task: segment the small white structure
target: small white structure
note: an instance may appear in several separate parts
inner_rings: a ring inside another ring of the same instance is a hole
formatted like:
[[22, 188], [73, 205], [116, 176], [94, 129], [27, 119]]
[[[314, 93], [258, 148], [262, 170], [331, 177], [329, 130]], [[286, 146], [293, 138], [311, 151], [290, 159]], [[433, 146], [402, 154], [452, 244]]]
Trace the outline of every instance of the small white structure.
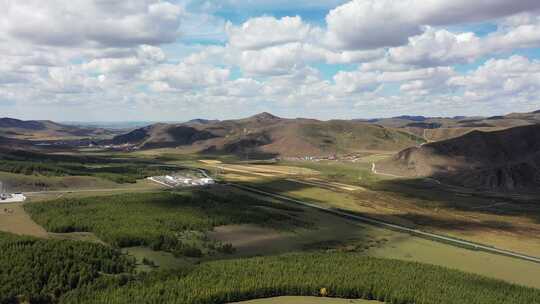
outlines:
[[199, 179], [199, 180], [202, 185], [206, 185], [215, 184], [215, 181], [211, 178], [203, 178]]
[[167, 175], [165, 176], [158, 176], [147, 178], [155, 182], [172, 188], [182, 186], [202, 186], [215, 184], [215, 180], [207, 176], [203, 178], [194, 178], [185, 176], [177, 175]]
[[23, 202], [26, 200], [26, 196], [24, 194], [20, 193], [8, 194], [4, 193], [0, 195], [0, 204], [14, 203], [19, 202]]

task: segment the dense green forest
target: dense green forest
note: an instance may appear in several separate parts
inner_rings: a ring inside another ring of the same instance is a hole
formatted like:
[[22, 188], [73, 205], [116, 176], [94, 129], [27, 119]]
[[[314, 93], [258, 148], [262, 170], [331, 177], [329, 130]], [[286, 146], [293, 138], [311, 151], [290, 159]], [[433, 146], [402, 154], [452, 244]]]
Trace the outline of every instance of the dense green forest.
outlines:
[[97, 157], [83, 156], [42, 154], [24, 151], [0, 152], [0, 170], [5, 172], [29, 175], [58, 176], [91, 176], [103, 178], [119, 183], [134, 183], [138, 180], [150, 176], [165, 175], [166, 173], [178, 171], [178, 167], [172, 166], [156, 166], [155, 164], [141, 161], [106, 159]]
[[411, 304], [451, 304], [456, 303], [493, 304], [536, 303], [540, 296], [540, 290], [523, 287], [475, 275], [430, 265], [375, 258], [353, 253], [302, 253], [279, 256], [215, 261], [174, 270], [135, 274], [133, 260], [106, 246], [83, 242], [51, 240], [43, 240], [0, 233], [0, 303], [17, 303], [26, 301], [32, 303], [165, 303], [200, 304], [226, 303], [243, 300], [284, 295], [318, 295], [321, 288], [326, 288], [330, 297], [374, 299], [388, 303]]
[[97, 244], [71, 241], [47, 240], [16, 236], [0, 232], [0, 303], [17, 303], [21, 301], [29, 301], [33, 303], [46, 303], [53, 302], [65, 292], [91, 284], [100, 277], [132, 272], [134, 268], [134, 262], [113, 248]]
[[151, 274], [146, 278], [135, 280], [121, 287], [110, 286], [102, 289], [94, 286], [77, 290], [65, 295], [62, 299], [62, 303], [169, 303], [194, 304], [227, 303], [249, 299], [287, 295], [302, 295], [311, 296], [318, 295], [321, 288], [327, 288], [330, 297], [371, 299], [396, 304], [464, 304], [526, 304], [537, 303], [540, 298], [540, 290], [528, 288], [440, 267], [415, 263], [375, 258], [349, 253], [312, 253], [247, 259], [209, 262], [196, 267], [189, 273], [179, 273]]
[[[282, 228], [300, 225], [308, 225], [295, 218], [294, 213], [302, 210], [284, 205], [260, 201], [232, 192], [223, 186], [212, 190], [202, 190], [188, 189], [177, 192], [167, 192], [119, 195], [78, 199], [62, 199], [50, 202], [25, 204], [25, 208], [36, 222], [45, 227], [48, 231], [61, 233], [70, 232], [92, 232], [105, 242], [118, 247], [148, 246], [156, 250], [168, 251], [178, 255], [199, 257], [204, 254], [210, 254], [216, 251], [229, 251], [231, 247], [224, 244], [218, 244], [207, 239], [204, 233], [216, 226], [228, 224], [255, 223], [262, 225], [274, 225]], [[218, 191], [219, 195], [211, 192]]]

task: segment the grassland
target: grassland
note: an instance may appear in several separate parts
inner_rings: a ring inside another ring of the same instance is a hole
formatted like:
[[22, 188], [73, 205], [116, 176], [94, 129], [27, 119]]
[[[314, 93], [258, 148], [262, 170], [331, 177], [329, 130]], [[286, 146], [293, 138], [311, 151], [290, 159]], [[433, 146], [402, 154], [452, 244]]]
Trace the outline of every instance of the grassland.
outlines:
[[[385, 179], [373, 178], [359, 179], [354, 183], [350, 174], [344, 173], [345, 177], [334, 178], [329, 174], [322, 174], [321, 180], [330, 180], [326, 185], [301, 183], [303, 177], [297, 177], [297, 181], [288, 179], [263, 177], [244, 181], [237, 179], [233, 181], [258, 187], [273, 192], [324, 205], [360, 213], [368, 216], [414, 228], [445, 234], [534, 256], [540, 256], [540, 240], [538, 236], [540, 232], [540, 206], [535, 203], [540, 197], [523, 196], [523, 197], [492, 193], [480, 193], [464, 189], [447, 188], [443, 185], [438, 185], [431, 181]], [[346, 182], [354, 186], [361, 185], [364, 190], [356, 191], [345, 191], [331, 184], [334, 181]]]
[[34, 236], [36, 237], [47, 238], [48, 236], [47, 231], [42, 227], [36, 224], [25, 211], [20, 203], [16, 203], [12, 204], [0, 204], [0, 231], [9, 232], [14, 234]]

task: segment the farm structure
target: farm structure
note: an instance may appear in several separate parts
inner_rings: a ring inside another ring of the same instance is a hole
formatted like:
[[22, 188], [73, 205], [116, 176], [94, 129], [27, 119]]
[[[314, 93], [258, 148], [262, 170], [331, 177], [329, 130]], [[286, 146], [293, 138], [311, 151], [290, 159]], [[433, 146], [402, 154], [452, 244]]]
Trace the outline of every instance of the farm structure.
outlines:
[[26, 199], [25, 195], [21, 193], [7, 193], [7, 190], [3, 182], [0, 182], [0, 204], [5, 203], [9, 203], [24, 202]]
[[150, 177], [148, 179], [154, 182], [173, 188], [180, 187], [184, 187], [203, 186], [215, 184], [215, 180], [209, 177], [200, 177], [202, 178], [191, 176], [187, 176], [179, 174], [175, 175], [158, 176]]

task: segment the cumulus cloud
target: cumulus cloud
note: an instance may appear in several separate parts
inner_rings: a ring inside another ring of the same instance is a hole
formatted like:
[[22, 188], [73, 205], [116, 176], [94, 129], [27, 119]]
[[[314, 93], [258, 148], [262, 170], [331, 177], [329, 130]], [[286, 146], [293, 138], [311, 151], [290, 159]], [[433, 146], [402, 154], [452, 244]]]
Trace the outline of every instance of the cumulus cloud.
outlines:
[[218, 85], [226, 81], [230, 77], [230, 72], [228, 69], [216, 67], [208, 65], [198, 64], [190, 64], [182, 62], [176, 65], [167, 64], [158, 66], [153, 69], [146, 70], [141, 77], [145, 81], [150, 82], [151, 88], [157, 91], [183, 91], [193, 89], [198, 89], [214, 85]]
[[136, 50], [132, 56], [113, 58], [102, 58], [94, 59], [81, 65], [83, 70], [94, 73], [107, 74], [113, 74], [121, 77], [130, 78], [141, 71], [144, 68], [163, 62], [165, 59], [165, 55], [161, 49], [161, 48], [148, 45], [142, 45]]
[[[93, 109], [105, 109], [112, 120], [119, 111], [131, 111], [139, 120], [141, 113], [154, 113], [153, 119], [181, 119], [188, 115], [238, 116], [256, 109], [272, 110], [280, 107], [288, 115], [312, 113], [323, 118], [379, 115], [413, 113], [429, 114], [428, 109], [467, 115], [468, 106], [481, 104], [486, 107], [472, 106], [471, 110], [502, 109], [510, 104], [514, 109], [537, 107], [540, 63], [522, 56], [511, 56], [516, 49], [540, 47], [540, 2], [528, 0], [481, 0], [477, 1], [405, 0], [265, 1], [133, 0], [129, 1], [76, 0], [26, 1], [0, 0], [0, 4], [5, 10], [0, 23], [0, 107], [7, 105], [36, 115], [85, 112], [84, 118]], [[466, 26], [470, 23], [487, 21], [497, 26], [490, 33], [476, 34]], [[468, 73], [456, 72], [454, 64], [477, 63], [479, 59], [486, 60], [482, 66]], [[325, 20], [301, 19], [302, 12], [329, 10]], [[276, 11], [264, 11], [285, 5], [295, 10], [292, 16], [276, 18]], [[223, 17], [240, 8], [247, 14], [241, 16], [242, 23], [227, 22]], [[32, 110], [40, 105], [47, 105], [42, 112]]]
[[260, 49], [266, 47], [293, 42], [304, 41], [307, 37], [311, 29], [309, 25], [305, 24], [299, 16], [293, 17], [285, 17], [278, 19], [271, 17], [260, 17], [250, 19], [238, 27], [234, 26], [229, 22], [226, 29], [230, 45], [233, 47], [241, 49]]
[[393, 48], [390, 48], [388, 52], [390, 61], [397, 63], [424, 66], [430, 66], [467, 63], [471, 63], [481, 57], [491, 54], [511, 51], [522, 48], [540, 47], [540, 19], [535, 18], [526, 20], [533, 23], [525, 23], [525, 20], [521, 20], [519, 24], [515, 23], [511, 25], [507, 24], [496, 31], [491, 33], [484, 37], [479, 37], [475, 34], [471, 32], [459, 33], [454, 33], [444, 29], [435, 29], [430, 27], [421, 35], [410, 37], [407, 45]]
[[540, 61], [536, 60], [530, 60], [525, 57], [515, 55], [505, 59], [491, 59], [477, 69], [466, 75], [456, 76], [449, 80], [449, 85], [465, 88], [464, 96], [471, 100], [489, 100], [492, 98], [507, 98], [508, 96], [534, 100], [538, 102], [538, 90], [540, 90]]
[[334, 76], [336, 87], [341, 88], [343, 92], [353, 93], [361, 91], [372, 91], [384, 84], [393, 83], [410, 82], [401, 88], [405, 90], [409, 90], [413, 89], [412, 85], [420, 86], [424, 89], [439, 87], [446, 82], [449, 78], [455, 74], [454, 70], [450, 67], [439, 67], [437, 68], [413, 69], [405, 71], [375, 72], [354, 71], [350, 72], [340, 72]]
[[452, 1], [440, 0], [404, 0], [400, 1], [386, 0], [353, 0], [330, 11], [326, 18], [328, 30], [326, 38], [328, 44], [337, 48], [346, 49], [368, 49], [397, 46], [407, 43], [409, 37], [421, 34], [423, 26], [428, 25], [438, 26], [474, 22], [479, 22], [516, 14], [524, 11], [540, 9], [540, 2], [533, 0], [520, 0], [512, 1], [502, 0], [478, 1], [456, 0]]
[[60, 46], [93, 46], [97, 47], [122, 46], [130, 46], [142, 44], [154, 45], [173, 42], [177, 39], [182, 13], [182, 7], [168, 2], [153, 0], [115, 1], [82, 0], [64, 1], [59, 0], [43, 1], [36, 0], [18, 1], [2, 0], [1, 6], [4, 10], [0, 31], [5, 35], [13, 39], [26, 41], [34, 44]]

